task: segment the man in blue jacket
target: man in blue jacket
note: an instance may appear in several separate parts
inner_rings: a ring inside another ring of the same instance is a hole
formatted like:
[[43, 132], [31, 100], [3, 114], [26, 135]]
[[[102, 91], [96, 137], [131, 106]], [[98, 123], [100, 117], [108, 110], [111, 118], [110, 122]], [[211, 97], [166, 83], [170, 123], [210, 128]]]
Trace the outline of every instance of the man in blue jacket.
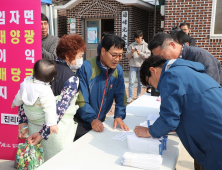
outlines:
[[102, 123], [105, 119], [106, 115], [109, 111], [112, 105], [114, 98], [116, 103], [115, 107], [114, 124], [114, 130], [118, 123], [123, 130], [129, 130], [129, 128], [124, 124], [123, 120], [126, 115], [126, 105], [127, 101], [125, 90], [124, 77], [122, 67], [117, 63], [122, 59], [123, 53], [123, 49], [126, 43], [120, 37], [113, 35], [106, 35], [102, 41], [102, 45], [101, 54], [98, 56], [85, 61], [84, 62], [81, 68], [77, 69], [77, 75], [79, 78], [80, 84], [79, 95], [77, 101], [79, 108], [75, 117], [78, 119], [78, 125], [76, 134], [75, 139], [76, 140], [86, 133], [92, 129], [98, 132], [101, 132], [105, 129]]
[[222, 170], [222, 155], [221, 157], [222, 149], [221, 145], [222, 143], [222, 114], [221, 110], [222, 102], [221, 98], [222, 94], [222, 88], [215, 80], [205, 73], [205, 68], [201, 63], [189, 61], [181, 59], [175, 59], [166, 61], [165, 59], [159, 56], [153, 56], [144, 61], [141, 67], [140, 74], [142, 85], [151, 85], [160, 92], [161, 97], [160, 116], [150, 128], [140, 127], [136, 127], [134, 131], [138, 137], [151, 137], [158, 138], [174, 130], [175, 130], [184, 146], [192, 157], [197, 161], [204, 170]]

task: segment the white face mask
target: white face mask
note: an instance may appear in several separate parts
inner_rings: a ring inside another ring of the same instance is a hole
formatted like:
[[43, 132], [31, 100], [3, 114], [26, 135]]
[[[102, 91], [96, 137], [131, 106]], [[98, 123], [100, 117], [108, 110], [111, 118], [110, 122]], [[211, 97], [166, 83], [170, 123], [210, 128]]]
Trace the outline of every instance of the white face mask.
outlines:
[[76, 70], [82, 66], [83, 62], [83, 57], [79, 58], [81, 59], [75, 59], [76, 61], [76, 65], [72, 65], [70, 66], [71, 70]]

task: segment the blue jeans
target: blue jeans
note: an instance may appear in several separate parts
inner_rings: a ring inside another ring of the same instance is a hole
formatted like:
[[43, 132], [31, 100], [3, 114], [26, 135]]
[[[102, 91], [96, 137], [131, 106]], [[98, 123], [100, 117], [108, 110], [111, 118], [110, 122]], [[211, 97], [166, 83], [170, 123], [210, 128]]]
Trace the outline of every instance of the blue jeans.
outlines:
[[129, 78], [129, 98], [132, 98], [133, 94], [133, 90], [135, 81], [136, 79], [136, 74], [137, 76], [138, 83], [137, 92], [137, 96], [140, 96], [142, 88], [142, 83], [140, 81], [140, 67], [130, 67]]

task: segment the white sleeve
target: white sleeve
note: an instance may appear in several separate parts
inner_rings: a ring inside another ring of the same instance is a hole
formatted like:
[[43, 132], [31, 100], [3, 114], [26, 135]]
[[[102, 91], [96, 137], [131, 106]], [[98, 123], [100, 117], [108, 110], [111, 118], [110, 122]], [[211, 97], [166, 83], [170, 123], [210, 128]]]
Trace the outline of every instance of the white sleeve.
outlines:
[[47, 126], [53, 126], [57, 124], [57, 121], [58, 117], [56, 111], [56, 100], [54, 95], [53, 94], [52, 90], [50, 89], [47, 94], [41, 97], [40, 98], [40, 102], [42, 107], [45, 114], [45, 122]]
[[21, 90], [19, 90], [15, 97], [15, 100], [14, 98], [13, 103], [17, 106], [21, 106], [23, 104], [22, 97], [20, 91]]
[[148, 58], [151, 54], [151, 52], [148, 48], [148, 44], [147, 43], [144, 47], [146, 48], [142, 49], [145, 51], [139, 53], [141, 54], [139, 56], [144, 60]]
[[133, 57], [133, 53], [131, 52], [132, 48], [131, 44], [130, 47], [129, 45], [127, 49], [126, 56], [129, 60], [130, 59]]

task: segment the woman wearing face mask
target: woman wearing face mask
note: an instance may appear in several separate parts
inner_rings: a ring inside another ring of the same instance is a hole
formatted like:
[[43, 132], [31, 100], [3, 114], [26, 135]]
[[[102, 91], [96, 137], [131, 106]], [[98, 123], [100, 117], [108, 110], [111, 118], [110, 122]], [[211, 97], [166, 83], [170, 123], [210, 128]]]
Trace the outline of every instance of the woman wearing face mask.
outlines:
[[75, 60], [72, 61], [70, 68], [73, 72], [76, 72], [77, 70], [78, 69], [82, 66], [83, 62], [83, 58], [84, 52], [81, 53], [80, 53], [76, 56]]
[[[77, 123], [75, 123], [73, 118], [78, 108], [75, 104], [78, 94], [79, 79], [75, 73], [71, 70], [71, 66], [76, 68], [81, 67], [82, 63], [82, 56], [86, 48], [83, 38], [77, 34], [71, 35], [65, 35], [60, 38], [56, 51], [58, 58], [55, 60], [57, 69], [57, 75], [52, 82], [51, 85], [52, 90], [57, 99], [56, 106], [58, 118], [57, 122], [58, 126], [58, 134], [50, 134], [50, 128], [45, 125], [41, 126], [36, 126], [36, 132], [28, 138], [29, 143], [36, 145], [41, 141], [44, 151], [44, 157], [45, 161], [46, 161], [59, 152], [67, 146], [72, 143], [76, 132]], [[20, 108], [19, 115], [19, 129], [26, 125], [27, 127], [27, 119], [23, 109], [24, 108]], [[24, 138], [24, 136], [20, 134], [19, 138]]]

